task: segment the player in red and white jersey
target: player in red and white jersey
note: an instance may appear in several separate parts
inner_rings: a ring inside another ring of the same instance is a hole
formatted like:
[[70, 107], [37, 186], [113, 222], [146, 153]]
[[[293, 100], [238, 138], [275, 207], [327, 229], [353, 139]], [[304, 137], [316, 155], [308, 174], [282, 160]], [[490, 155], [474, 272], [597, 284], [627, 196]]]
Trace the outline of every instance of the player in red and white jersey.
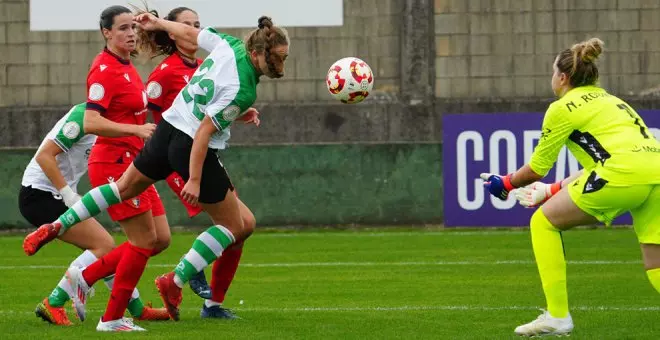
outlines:
[[[84, 282], [90, 286], [114, 272], [115, 280], [107, 308], [97, 327], [98, 331], [127, 331], [144, 330], [123, 317], [132, 293], [142, 274], [149, 258], [169, 245], [170, 233], [163, 205], [154, 186], [150, 186], [146, 191], [108, 209], [110, 217], [119, 223], [127, 236], [128, 240], [85, 269], [70, 268], [67, 274], [70, 281], [77, 279], [76, 275], [81, 276]], [[99, 114], [113, 122], [141, 125], [147, 122], [147, 97], [142, 80], [129, 58], [136, 49], [137, 38], [132, 12], [124, 6], [112, 6], [102, 11], [100, 19], [100, 29], [106, 41], [106, 47], [93, 61], [87, 79], [88, 97], [86, 105], [86, 114]], [[118, 180], [144, 146], [144, 141], [137, 136], [113, 138], [98, 137], [90, 153], [88, 171], [91, 184], [96, 187]], [[80, 320], [85, 320], [84, 295], [74, 291], [73, 302]], [[93, 210], [98, 207], [85, 205], [86, 209]]]
[[[140, 53], [154, 56], [163, 55], [169, 55], [160, 64], [156, 66], [150, 75], [147, 84], [148, 108], [152, 113], [155, 123], [160, 123], [162, 112], [169, 108], [178, 94], [189, 82], [202, 60], [196, 57], [197, 47], [186, 41], [176, 41], [170, 38], [169, 34], [163, 31], [152, 33], [144, 32], [145, 36], [139, 39], [138, 49]], [[212, 271], [212, 290], [209, 286], [203, 270], [189, 280], [189, 284], [192, 290], [199, 296], [206, 300], [201, 313], [202, 317], [229, 319], [235, 318], [234, 314], [228, 309], [219, 305], [224, 301], [226, 293], [236, 273], [242, 253], [243, 243], [239, 243], [226, 250], [221, 258], [215, 262]], [[186, 7], [178, 7], [170, 11], [164, 19], [181, 23], [197, 28], [201, 27], [198, 15], [194, 10]], [[186, 182], [178, 173], [174, 172], [165, 180], [186, 208], [190, 217], [194, 217], [202, 211], [201, 207], [191, 205], [182, 197], [181, 192]], [[243, 209], [241, 213], [244, 223], [254, 226], [256, 222], [254, 215], [249, 209]], [[249, 123], [258, 124], [258, 118], [254, 117]], [[159, 15], [154, 10], [152, 14]]]

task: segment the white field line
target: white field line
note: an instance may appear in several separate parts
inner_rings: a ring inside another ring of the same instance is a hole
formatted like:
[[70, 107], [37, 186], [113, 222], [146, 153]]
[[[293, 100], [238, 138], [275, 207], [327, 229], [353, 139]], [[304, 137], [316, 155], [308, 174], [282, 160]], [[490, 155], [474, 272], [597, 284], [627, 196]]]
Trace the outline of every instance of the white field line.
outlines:
[[[482, 265], [488, 266], [509, 265], [535, 265], [535, 261], [523, 260], [504, 260], [502, 261], [423, 261], [401, 262], [305, 262], [283, 263], [248, 263], [240, 264], [241, 267], [265, 268], [272, 267], [372, 267], [395, 266], [459, 266]], [[570, 265], [637, 265], [643, 263], [638, 260], [625, 261], [603, 260], [581, 260], [576, 261], [566, 261]], [[66, 266], [56, 265], [38, 265], [16, 266], [9, 265], [7, 266], [0, 266], [0, 270], [48, 269], [66, 269]], [[168, 264], [148, 264], [148, 267], [167, 268], [173, 268], [177, 264], [172, 263]]]
[[[407, 311], [499, 311], [540, 310], [540, 307], [532, 306], [482, 306], [460, 305], [438, 305], [436, 306], [394, 306], [338, 307], [284, 307], [280, 308], [276, 307], [242, 307], [232, 308], [232, 310], [239, 312], [291, 312], [295, 313], [300, 312], [370, 312]], [[634, 312], [660, 311], [660, 306], [641, 307], [623, 306], [572, 306], [571, 310], [594, 312], [611, 312], [613, 311]], [[15, 314], [19, 315], [28, 314], [33, 314], [33, 311], [19, 310], [0, 310], [0, 314], [5, 315]], [[185, 311], [198, 311], [200, 308], [181, 308]], [[92, 309], [87, 312], [102, 313], [104, 310], [96, 309]]]

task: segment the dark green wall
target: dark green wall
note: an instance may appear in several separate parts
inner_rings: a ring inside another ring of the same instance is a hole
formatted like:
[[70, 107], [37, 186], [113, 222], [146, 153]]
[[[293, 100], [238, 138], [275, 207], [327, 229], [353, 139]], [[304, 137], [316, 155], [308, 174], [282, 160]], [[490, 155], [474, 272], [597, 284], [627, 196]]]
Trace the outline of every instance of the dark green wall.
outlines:
[[[223, 161], [242, 199], [254, 212], [259, 226], [374, 224], [384, 225], [442, 223], [442, 209], [441, 144], [338, 144], [334, 145], [261, 146], [234, 146], [224, 152]], [[17, 209], [17, 195], [23, 171], [35, 150], [0, 150], [0, 176], [5, 180], [0, 183], [0, 225], [7, 227], [28, 227]], [[190, 220], [174, 195], [164, 183], [158, 183], [157, 187], [165, 203], [171, 225], [203, 226], [209, 224], [207, 216], [203, 216]], [[88, 179], [84, 178], [81, 184], [81, 193], [89, 189]], [[112, 224], [104, 213], [100, 219], [105, 226]]]

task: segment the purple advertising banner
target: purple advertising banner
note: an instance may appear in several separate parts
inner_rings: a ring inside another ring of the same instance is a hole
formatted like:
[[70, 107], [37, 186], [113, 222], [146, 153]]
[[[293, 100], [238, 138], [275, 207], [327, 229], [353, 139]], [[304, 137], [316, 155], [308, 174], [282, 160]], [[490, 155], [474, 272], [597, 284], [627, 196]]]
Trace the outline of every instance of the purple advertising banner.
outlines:
[[[535, 146], [540, 138], [543, 113], [488, 113], [486, 114], [449, 114], [443, 116], [443, 129], [444, 213], [445, 225], [450, 227], [463, 226], [527, 226], [534, 210], [521, 207], [512, 196], [506, 201], [502, 201], [489, 195], [483, 186], [483, 182], [479, 177], [479, 173], [509, 174], [529, 161]], [[548, 184], [564, 178], [580, 169], [577, 161], [564, 146], [555, 165], [543, 181]], [[640, 111], [639, 114], [656, 137], [660, 139], [660, 111]], [[625, 215], [616, 220], [615, 224], [628, 224], [632, 221], [629, 216]]]

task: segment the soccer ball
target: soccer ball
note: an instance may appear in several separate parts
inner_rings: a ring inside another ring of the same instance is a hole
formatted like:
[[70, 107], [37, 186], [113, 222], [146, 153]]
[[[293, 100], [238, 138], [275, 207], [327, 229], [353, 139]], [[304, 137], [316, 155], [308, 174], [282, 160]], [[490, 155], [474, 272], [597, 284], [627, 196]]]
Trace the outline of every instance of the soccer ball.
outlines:
[[327, 73], [326, 82], [328, 90], [333, 97], [344, 103], [353, 104], [363, 101], [369, 94], [373, 87], [374, 80], [372, 71], [368, 64], [360, 59], [352, 57], [348, 57], [339, 60], [332, 65]]

